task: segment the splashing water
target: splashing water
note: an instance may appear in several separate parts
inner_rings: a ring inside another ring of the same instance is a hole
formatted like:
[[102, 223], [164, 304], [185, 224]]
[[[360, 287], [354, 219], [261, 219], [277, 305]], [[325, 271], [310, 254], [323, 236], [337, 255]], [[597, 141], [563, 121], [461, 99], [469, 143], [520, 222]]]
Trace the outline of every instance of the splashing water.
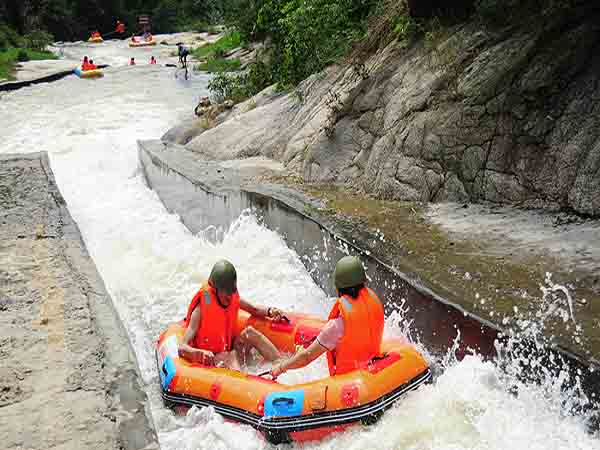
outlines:
[[[240, 293], [253, 302], [326, 316], [332, 302], [314, 283], [298, 256], [287, 248], [279, 235], [262, 227], [250, 213], [244, 214], [225, 231], [208, 226], [203, 232], [193, 236], [174, 215], [167, 213], [155, 193], [147, 188], [138, 168], [136, 140], [157, 137], [195, 106], [198, 97], [206, 94], [206, 78], [196, 80], [196, 84], [178, 85], [168, 69], [147, 66], [134, 69], [112, 67], [103, 79], [88, 82], [71, 76], [55, 83], [30, 87], [4, 96], [0, 103], [4, 140], [1, 152], [48, 151], [59, 187], [114, 301], [138, 357], [162, 449], [255, 449], [272, 448], [254, 430], [247, 426], [226, 422], [211, 409], [191, 409], [185, 417], [178, 417], [162, 406], [153, 354], [155, 338], [168, 323], [183, 316], [189, 300], [216, 260], [228, 257], [238, 268]], [[501, 449], [600, 449], [599, 442], [584, 430], [591, 401], [585, 397], [577, 383], [577, 375], [565, 370], [547, 370], [547, 362], [522, 350], [525, 337], [541, 347], [546, 344], [541, 323], [562, 313], [558, 296], [566, 290], [550, 288], [544, 296], [549, 307], [536, 316], [520, 319], [513, 335], [498, 347], [500, 356], [497, 363], [487, 362], [474, 353], [459, 362], [453, 354], [427, 356], [443, 369], [435, 382], [409, 394], [399, 404], [387, 412], [377, 425], [367, 428], [359, 427], [324, 441], [303, 446], [307, 449], [400, 449], [404, 450]], [[406, 308], [402, 305], [386, 321], [386, 333], [415, 336]], [[290, 372], [287, 383], [324, 375], [325, 365], [323, 360], [303, 371]], [[126, 61], [130, 51], [117, 43], [105, 43], [101, 51], [115, 62]], [[539, 366], [540, 377], [534, 382], [519, 376], [522, 364]], [[85, 53], [95, 57], [93, 48], [85, 48]], [[79, 54], [74, 45], [68, 51]]]
[[[569, 316], [564, 315], [566, 314], [561, 314], [563, 321], [566, 322], [570, 316], [571, 319], [576, 326], [576, 322], [573, 310], [573, 302], [570, 294], [568, 290], [565, 286], [553, 283], [552, 280], [552, 274], [546, 271], [545, 282], [548, 287], [541, 286], [540, 288], [543, 294], [544, 300], [551, 299], [556, 300], [558, 299], [550, 294], [559, 292], [563, 293], [568, 305]], [[558, 308], [558, 302], [554, 302], [552, 309], [548, 309], [547, 315], [553, 315]]]

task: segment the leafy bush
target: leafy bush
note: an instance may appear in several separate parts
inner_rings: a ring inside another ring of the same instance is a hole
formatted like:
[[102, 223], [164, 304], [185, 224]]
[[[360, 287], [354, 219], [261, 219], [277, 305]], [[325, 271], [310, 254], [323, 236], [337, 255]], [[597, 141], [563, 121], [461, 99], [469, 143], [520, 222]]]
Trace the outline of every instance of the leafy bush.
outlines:
[[11, 47], [20, 47], [23, 43], [22, 39], [15, 30], [10, 27], [4, 23], [0, 22], [0, 49], [5, 50]]
[[50, 33], [40, 30], [35, 30], [25, 35], [24, 37], [25, 47], [35, 50], [45, 50], [47, 46], [53, 43], [53, 37]]
[[221, 72], [211, 79], [208, 85], [209, 90], [211, 91], [216, 101], [232, 100], [237, 103], [242, 101], [261, 91], [273, 83], [271, 75], [272, 71], [266, 64], [259, 62], [250, 65], [249, 69], [245, 73], [232, 75]]
[[228, 99], [234, 100], [236, 103], [245, 99], [246, 97], [245, 92], [245, 88], [243, 84], [243, 76], [231, 75], [221, 72], [212, 78], [208, 83], [208, 87], [217, 102], [222, 102]]
[[17, 61], [22, 62], [26, 62], [30, 60], [28, 53], [23, 49], [20, 49], [17, 55]]
[[420, 24], [413, 18], [409, 14], [404, 14], [397, 17], [395, 21], [394, 27], [394, 31], [397, 35], [398, 40], [403, 41], [410, 41], [415, 38], [421, 29]]
[[256, 26], [257, 30], [272, 37], [274, 47], [272, 64], [275, 71], [275, 79], [282, 86], [292, 86], [314, 73], [318, 72], [347, 53], [353, 43], [365, 35], [366, 29], [366, 19], [370, 13], [373, 2], [369, 0], [297, 0], [289, 2], [268, 1], [260, 10]]
[[259, 12], [263, 5], [270, 0], [223, 0], [223, 13], [225, 24], [229, 27], [234, 28], [241, 33], [245, 40], [250, 40], [259, 39], [263, 36], [258, 36], [255, 32], [256, 24]]

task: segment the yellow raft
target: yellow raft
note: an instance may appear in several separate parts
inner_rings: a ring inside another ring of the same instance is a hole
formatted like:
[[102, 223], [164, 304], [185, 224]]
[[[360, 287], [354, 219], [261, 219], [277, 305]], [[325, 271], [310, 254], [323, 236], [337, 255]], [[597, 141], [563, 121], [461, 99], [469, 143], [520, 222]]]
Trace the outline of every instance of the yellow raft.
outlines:
[[153, 37], [151, 40], [147, 41], [142, 40], [140, 41], [129, 41], [129, 47], [138, 47], [149, 46], [153, 46], [157, 44], [157, 42]]
[[[170, 325], [159, 337], [156, 347], [156, 355], [163, 399], [167, 405], [210, 406], [226, 418], [250, 425], [262, 432], [268, 441], [275, 444], [319, 439], [331, 433], [359, 423], [368, 424], [376, 422], [391, 405], [409, 391], [430, 380], [431, 374], [428, 364], [412, 344], [401, 338], [385, 339], [381, 348], [382, 356], [351, 372], [297, 385], [284, 385], [269, 379], [224, 368], [200, 365], [179, 357], [178, 348], [185, 331], [183, 321]], [[320, 332], [326, 322], [317, 318], [301, 314], [289, 314], [285, 322], [276, 322], [269, 319], [257, 319], [240, 310], [237, 326], [237, 334], [247, 326], [251, 326], [263, 333], [283, 352], [293, 353], [298, 345], [308, 347]]]
[[98, 78], [103, 77], [103, 73], [100, 69], [88, 70], [83, 71], [80, 67], [77, 67], [74, 71], [74, 72], [78, 77], [83, 78]]
[[90, 37], [88, 40], [89, 43], [101, 43], [103, 42], [103, 38], [101, 37]]

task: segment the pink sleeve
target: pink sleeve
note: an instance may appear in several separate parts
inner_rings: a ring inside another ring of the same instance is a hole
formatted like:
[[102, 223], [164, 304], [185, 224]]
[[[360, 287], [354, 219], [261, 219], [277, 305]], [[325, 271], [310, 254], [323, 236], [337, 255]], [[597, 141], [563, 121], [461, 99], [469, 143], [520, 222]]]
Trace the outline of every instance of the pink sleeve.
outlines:
[[330, 351], [334, 349], [344, 333], [344, 323], [342, 317], [337, 317], [339, 318], [329, 320], [318, 336], [317, 341], [324, 347]]

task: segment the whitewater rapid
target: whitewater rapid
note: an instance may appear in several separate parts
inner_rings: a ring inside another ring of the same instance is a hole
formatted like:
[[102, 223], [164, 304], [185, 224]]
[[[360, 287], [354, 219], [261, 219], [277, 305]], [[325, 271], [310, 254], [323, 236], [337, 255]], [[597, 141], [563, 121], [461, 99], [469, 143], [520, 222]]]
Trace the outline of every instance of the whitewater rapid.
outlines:
[[[138, 164], [136, 140], [157, 138], [191, 112], [201, 95], [207, 95], [208, 76], [197, 74], [187, 83], [176, 78], [175, 69], [144, 64], [129, 68], [125, 65], [132, 52], [124, 42], [107, 42], [101, 46], [69, 45], [62, 53], [76, 60], [85, 54], [94, 57], [96, 64], [111, 63], [103, 79], [81, 80], [72, 75], [57, 82], [29, 87], [0, 97], [1, 153], [48, 152], [56, 180], [122, 319], [137, 355], [162, 449], [259, 449], [271, 447], [251, 427], [225, 422], [210, 409], [193, 409], [184, 417], [177, 417], [161, 405], [153, 349], [158, 334], [169, 322], [182, 317], [190, 299], [217, 259], [230, 259], [238, 269], [240, 294], [252, 301], [325, 316], [332, 302], [314, 283], [295, 253], [287, 248], [279, 235], [259, 225], [252, 215], [244, 214], [230, 229], [218, 234], [210, 227], [198, 235], [190, 234], [177, 217], [166, 211], [156, 194], [146, 186]], [[507, 393], [507, 378], [496, 366], [473, 355], [458, 363], [449, 357], [444, 370], [434, 383], [409, 394], [374, 427], [355, 429], [322, 442], [304, 445], [309, 449], [357, 449], [439, 450], [468, 449], [495, 450], [600, 449], [600, 443], [585, 431], [582, 417], [567, 413], [564, 394], [548, 395], [547, 386], [520, 385], [517, 394]], [[322, 360], [312, 368], [286, 378], [289, 382], [326, 373]], [[403, 319], [397, 317], [386, 325], [393, 331]], [[139, 54], [149, 58], [152, 49]]]

